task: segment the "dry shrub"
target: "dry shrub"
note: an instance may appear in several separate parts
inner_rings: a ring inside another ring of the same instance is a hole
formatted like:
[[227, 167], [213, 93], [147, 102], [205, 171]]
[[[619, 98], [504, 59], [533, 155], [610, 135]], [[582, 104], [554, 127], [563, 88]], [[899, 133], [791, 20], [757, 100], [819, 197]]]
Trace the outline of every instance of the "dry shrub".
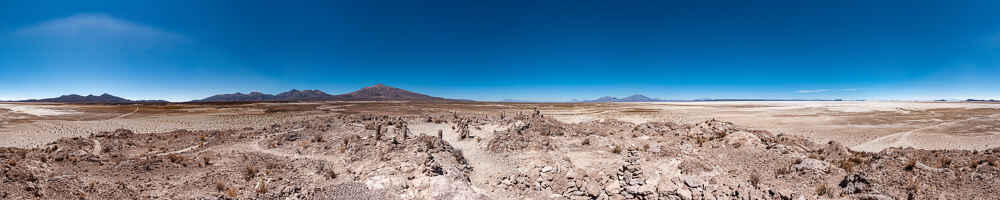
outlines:
[[327, 178], [334, 179], [335, 179], [339, 176], [338, 175], [333, 169], [328, 169], [325, 174]]
[[794, 171], [792, 167], [790, 166], [786, 167], [779, 167], [779, 168], [775, 170], [776, 175], [785, 175], [790, 174]]
[[821, 183], [821, 184], [817, 186], [815, 192], [816, 192], [818, 196], [832, 196], [831, 192], [830, 194], [830, 189], [827, 187], [825, 183]]
[[222, 192], [226, 189], [226, 187], [225, 183], [221, 180], [217, 180], [215, 183], [215, 187], [217, 191]]
[[257, 172], [258, 174], [258, 169], [252, 165], [247, 165], [244, 172], [245, 172], [245, 176], [248, 181], [251, 180], [256, 177]]
[[644, 143], [642, 147], [644, 152], [648, 152], [649, 148], [650, 150], [650, 145], [648, 143]]
[[761, 178], [759, 174], [755, 172], [752, 172], [754, 173], [750, 175], [749, 180], [749, 181], [753, 186], [758, 187], [761, 182]]
[[856, 166], [854, 162], [846, 161], [847, 160], [839, 162], [839, 167], [843, 169], [849, 173], [854, 172], [855, 166]]
[[266, 182], [267, 181], [261, 180], [256, 192], [259, 194], [266, 194], [268, 191], [266, 184]]
[[236, 198], [237, 196], [236, 192], [234, 188], [228, 188], [230, 189], [226, 190], [226, 195], [231, 198]]
[[589, 136], [588, 138], [585, 138], [582, 142], [581, 144], [584, 146], [590, 145], [591, 143]]
[[694, 174], [709, 171], [711, 170], [711, 168], [703, 163], [697, 160], [685, 160], [679, 164], [678, 167], [681, 171], [682, 174]]
[[611, 152], [615, 154], [620, 154], [622, 152], [622, 148], [621, 145], [616, 144], [612, 147]]
[[185, 159], [182, 155], [176, 154], [170, 154], [172, 155], [168, 155], [168, 159], [173, 163], [179, 163], [177, 164], [183, 163]]
[[904, 170], [909, 171], [913, 171], [916, 165], [916, 159], [909, 159], [904, 165]]
[[350, 137], [344, 137], [342, 140], [342, 145], [339, 147], [338, 151], [341, 153], [345, 153], [348, 148], [348, 147], [350, 143]]
[[211, 158], [207, 157], [202, 157], [203, 163], [206, 166], [210, 166], [211, 164]]
[[953, 161], [951, 158], [946, 157], [942, 157], [939, 162], [940, 164], [939, 168], [949, 168]]
[[311, 141], [315, 143], [320, 143], [325, 142], [325, 141], [322, 135], [316, 135]]
[[856, 168], [863, 165], [867, 165], [870, 161], [858, 156], [854, 156], [847, 159], [842, 160], [837, 163], [839, 167], [850, 173], [850, 172], [854, 172]]
[[[920, 190], [919, 181], [915, 178], [911, 178], [906, 185], [905, 188], [908, 192], [909, 197], [918, 196], [917, 194], [919, 194]], [[912, 199], [914, 198], [910, 198], [908, 199]]]
[[464, 156], [464, 154], [463, 150], [459, 149], [454, 149], [452, 152], [457, 162], [461, 164], [469, 164]]
[[91, 181], [88, 183], [87, 190], [92, 192], [95, 191], [96, 191], [97, 187], [97, 182], [93, 181]]

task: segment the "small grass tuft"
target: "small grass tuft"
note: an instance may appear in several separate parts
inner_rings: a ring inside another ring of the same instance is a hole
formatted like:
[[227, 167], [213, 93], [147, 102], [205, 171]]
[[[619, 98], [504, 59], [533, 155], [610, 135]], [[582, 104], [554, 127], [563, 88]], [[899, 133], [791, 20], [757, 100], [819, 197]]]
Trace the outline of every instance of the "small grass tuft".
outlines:
[[611, 152], [615, 154], [620, 154], [622, 151], [622, 147], [620, 146], [622, 145], [616, 144], [612, 147]]
[[911, 159], [904, 163], [904, 170], [909, 171], [913, 171], [916, 165], [916, 159]]
[[791, 166], [787, 166], [789, 167], [781, 167], [775, 170], [775, 174], [778, 175], [785, 175], [790, 174], [794, 171]]
[[259, 170], [255, 167], [252, 165], [247, 165], [244, 172], [245, 172], [245, 176], [248, 181], [251, 180], [256, 177], [257, 174]]
[[170, 154], [172, 155], [168, 155], [168, 159], [173, 163], [181, 164], [182, 163], [186, 160], [185, 159], [182, 155], [176, 154]]
[[262, 180], [261, 180], [257, 189], [257, 193], [260, 194], [266, 194], [268, 191], [267, 184], [266, 186], [266, 181]]
[[226, 190], [226, 195], [231, 198], [236, 198], [237, 196], [237, 194], [234, 188], [228, 188], [230, 189]]
[[832, 196], [832, 195], [829, 188], [827, 187], [825, 183], [822, 183], [816, 187], [815, 191], [818, 196]]
[[759, 174], [755, 172], [749, 176], [749, 181], [753, 186], [758, 187], [761, 182], [761, 178]]
[[939, 168], [949, 168], [953, 162], [954, 161], [950, 158], [946, 157], [942, 157], [939, 162], [940, 164]]
[[839, 167], [843, 169], [847, 172], [849, 173], [854, 172], [855, 167], [856, 167], [855, 163], [850, 161], [845, 160], [840, 162], [839, 163]]
[[222, 192], [226, 190], [226, 187], [225, 182], [224, 182], [221, 180], [217, 180], [215, 183], [215, 187], [217, 191]]

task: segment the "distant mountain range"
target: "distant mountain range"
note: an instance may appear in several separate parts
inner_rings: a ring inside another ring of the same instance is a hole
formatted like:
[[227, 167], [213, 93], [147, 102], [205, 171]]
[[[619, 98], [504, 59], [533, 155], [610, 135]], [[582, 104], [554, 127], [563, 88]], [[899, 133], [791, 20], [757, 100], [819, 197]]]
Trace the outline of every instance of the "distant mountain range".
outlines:
[[602, 97], [594, 100], [587, 100], [583, 102], [640, 102], [655, 102], [664, 101], [664, 100], [653, 98], [638, 94], [637, 94], [622, 98], [613, 97], [609, 96]]
[[165, 103], [168, 101], [158, 100], [131, 100], [111, 95], [106, 93], [99, 96], [91, 95], [83, 96], [74, 94], [59, 96], [61, 97], [42, 99], [36, 99], [20, 101], [18, 102], [46, 102], [69, 103]]
[[384, 85], [378, 84], [372, 86], [366, 87], [350, 93], [337, 95], [331, 95], [318, 90], [304, 90], [300, 91], [295, 89], [275, 95], [252, 92], [248, 94], [237, 93], [216, 95], [204, 99], [192, 101], [195, 102], [250, 102], [273, 101], [462, 101], [430, 96]]
[[[337, 95], [332, 95], [319, 90], [297, 90], [295, 89], [275, 95], [257, 92], [224, 94], [215, 95], [199, 100], [195, 100], [190, 102], [266, 102], [289, 101], [471, 101], [469, 100], [462, 100], [441, 98], [413, 92], [380, 84], [371, 86], [349, 93]], [[73, 94], [52, 98], [25, 100], [16, 102], [47, 102], [70, 103], [165, 103], [168, 101], [158, 100], [131, 100], [107, 94], [103, 94], [99, 96], [90, 95], [86, 96]]]
[[318, 90], [305, 90], [301, 91], [293, 89], [289, 91], [281, 93], [277, 95], [266, 94], [258, 92], [252, 92], [247, 94], [239, 93], [214, 95], [204, 99], [192, 101], [195, 102], [255, 102], [278, 101], [309, 101], [324, 100], [332, 98], [334, 96]]

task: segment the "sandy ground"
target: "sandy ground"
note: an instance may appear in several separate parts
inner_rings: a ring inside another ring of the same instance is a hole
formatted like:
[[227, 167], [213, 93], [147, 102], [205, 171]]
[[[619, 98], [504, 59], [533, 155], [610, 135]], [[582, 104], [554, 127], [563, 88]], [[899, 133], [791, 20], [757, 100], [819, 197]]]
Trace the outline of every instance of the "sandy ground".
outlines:
[[[9, 110], [7, 114], [13, 117], [4, 117], [0, 114], [0, 121], [4, 121], [4, 126], [0, 126], [0, 147], [33, 147], [49, 143], [63, 137], [84, 136], [117, 129], [128, 129], [140, 133], [147, 133], [168, 132], [178, 130], [224, 130], [246, 128], [258, 128], [274, 124], [306, 119], [321, 114], [316, 112], [290, 113], [286, 112], [266, 113], [260, 108], [197, 106], [193, 108], [184, 108], [172, 113], [165, 113], [149, 111], [136, 105], [121, 105], [97, 107], [93, 106], [65, 105], [0, 104]], [[117, 111], [109, 113], [105, 107], [114, 107]]]
[[[803, 136], [817, 143], [835, 141], [844, 144], [854, 150], [875, 152], [890, 147], [912, 147], [922, 149], [951, 149], [980, 150], [1000, 146], [1000, 104], [978, 103], [932, 102], [797, 102], [681, 102], [647, 103], [571, 104], [501, 104], [485, 103], [438, 105], [426, 108], [397, 102], [397, 109], [447, 111], [449, 106], [482, 111], [506, 109], [513, 107], [538, 107], [542, 113], [565, 123], [582, 123], [602, 119], [614, 119], [633, 123], [656, 122], [693, 123], [713, 119], [735, 122], [742, 127], [765, 130], [777, 133]], [[182, 129], [193, 130], [214, 130], [264, 126], [270, 124], [304, 119], [311, 114], [346, 112], [356, 112], [358, 105], [372, 104], [370, 102], [332, 103], [267, 103], [250, 106], [218, 106], [190, 105], [167, 111], [151, 112], [149, 106], [143, 108], [137, 105], [103, 106], [91, 106], [36, 104], [0, 104], [0, 146], [23, 147], [38, 146], [66, 136], [82, 136], [122, 128], [130, 129], [141, 133], [164, 132]], [[312, 110], [310, 114], [267, 113], [268, 109]], [[382, 112], [394, 112], [389, 108]]]
[[[17, 109], [1, 109], [5, 126], [0, 129], [0, 167], [0, 199], [463, 199], [926, 199], [996, 199], [1000, 188], [1000, 148], [987, 149], [1000, 128], [996, 104], [889, 102], [712, 102], [678, 103], [539, 104], [505, 103], [324, 102], [314, 103], [118, 105], [55, 105], [23, 104]], [[32, 115], [23, 107], [73, 111], [62, 115]], [[926, 150], [922, 149], [973, 149], [977, 150]]]
[[[680, 123], [691, 123], [712, 119], [716, 119], [734, 122], [744, 127], [767, 130], [772, 132], [804, 136], [818, 143], [836, 141], [849, 146], [852, 150], [869, 151], [877, 151], [890, 147], [913, 147], [923, 149], [955, 149], [980, 150], [1000, 146], [1000, 129], [995, 128], [1000, 122], [1000, 104], [974, 103], [907, 102], [672, 102], [670, 103], [614, 103], [609, 106], [597, 107], [582, 106], [565, 108], [561, 107], [545, 108], [543, 112], [567, 123], [577, 123], [601, 119], [614, 119], [636, 123], [656, 121], [666, 121]], [[964, 133], [971, 129], [974, 134]]]
[[74, 114], [75, 112], [68, 110], [55, 109], [61, 106], [55, 105], [45, 105], [23, 104], [6, 104], [0, 103], [0, 109], [8, 110], [8, 112], [19, 113], [38, 116], [50, 116], [59, 115]]

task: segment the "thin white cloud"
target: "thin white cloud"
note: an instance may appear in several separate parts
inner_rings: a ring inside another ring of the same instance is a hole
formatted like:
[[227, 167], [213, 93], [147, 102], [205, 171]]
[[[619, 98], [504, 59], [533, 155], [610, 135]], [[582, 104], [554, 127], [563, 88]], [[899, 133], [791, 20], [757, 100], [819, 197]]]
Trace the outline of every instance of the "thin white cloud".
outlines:
[[128, 21], [116, 18], [106, 14], [95, 14], [85, 13], [43, 22], [36, 25], [19, 29], [14, 32], [15, 35], [43, 39], [74, 40], [102, 40], [125, 41], [171, 42], [181, 42], [189, 40], [182, 35], [157, 28]]
[[798, 93], [821, 93], [831, 91], [828, 89], [813, 89], [811, 90], [801, 90], [795, 91]]
[[841, 89], [841, 91], [844, 91], [849, 92], [858, 91], [858, 89], [856, 88], [848, 88], [844, 89]]

